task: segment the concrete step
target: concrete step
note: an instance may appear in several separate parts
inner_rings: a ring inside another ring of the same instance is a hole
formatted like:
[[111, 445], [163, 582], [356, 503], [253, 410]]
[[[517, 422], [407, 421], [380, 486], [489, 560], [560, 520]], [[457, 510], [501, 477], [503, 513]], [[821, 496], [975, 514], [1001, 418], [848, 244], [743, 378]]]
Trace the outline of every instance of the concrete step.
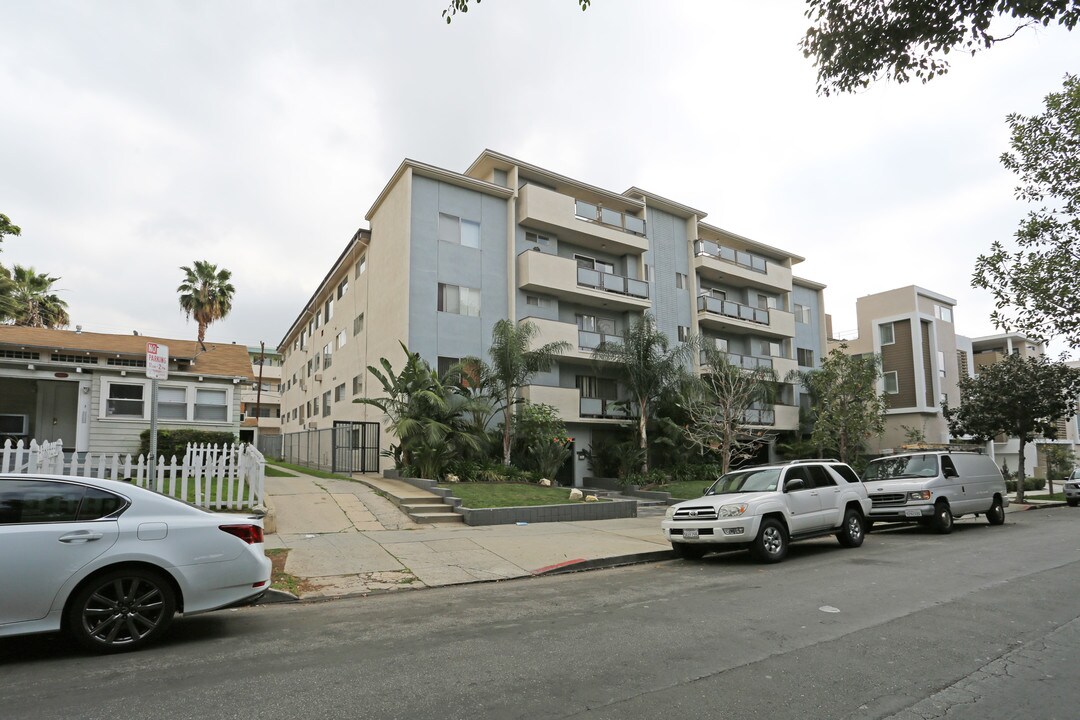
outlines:
[[444, 503], [406, 503], [401, 506], [403, 510], [410, 514], [419, 513], [429, 514], [448, 513], [453, 513], [453, 507]]
[[463, 517], [456, 513], [408, 513], [410, 518], [417, 523], [463, 523]]

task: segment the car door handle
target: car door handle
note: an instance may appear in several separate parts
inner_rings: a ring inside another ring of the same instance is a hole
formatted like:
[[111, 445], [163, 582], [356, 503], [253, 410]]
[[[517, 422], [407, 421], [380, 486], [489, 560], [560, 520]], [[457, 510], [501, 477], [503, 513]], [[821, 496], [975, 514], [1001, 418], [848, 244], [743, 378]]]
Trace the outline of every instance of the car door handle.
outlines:
[[81, 543], [98, 540], [103, 537], [103, 533], [94, 531], [77, 531], [64, 535], [59, 538], [59, 542], [70, 543]]

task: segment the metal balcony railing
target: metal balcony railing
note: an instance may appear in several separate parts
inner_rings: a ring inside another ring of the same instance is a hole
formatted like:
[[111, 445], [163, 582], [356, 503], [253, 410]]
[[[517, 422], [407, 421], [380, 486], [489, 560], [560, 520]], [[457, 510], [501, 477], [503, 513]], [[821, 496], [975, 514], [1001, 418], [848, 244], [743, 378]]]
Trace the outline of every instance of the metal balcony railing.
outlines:
[[744, 420], [747, 425], [765, 425], [770, 426], [775, 425], [775, 411], [770, 409], [749, 409], [744, 411]]
[[760, 324], [766, 325], [770, 323], [770, 311], [741, 304], [733, 301], [723, 300], [707, 295], [698, 295], [698, 309], [711, 313]]
[[578, 330], [578, 344], [580, 349], [589, 351], [594, 350], [602, 344], [614, 340], [621, 343], [621, 337], [593, 331]]
[[586, 398], [582, 397], [579, 401], [579, 413], [581, 417], [623, 419], [627, 417], [627, 413], [623, 405], [619, 404], [619, 401], [596, 398]]
[[[729, 352], [724, 354], [729, 363], [735, 366], [750, 370], [758, 368], [774, 368], [773, 358], [769, 357], [762, 357], [748, 356]], [[707, 364], [708, 359], [705, 351], [701, 351], [700, 356], [700, 364]]]
[[577, 267], [577, 285], [643, 299], [649, 299], [649, 288], [648, 283], [636, 279], [583, 267]]
[[711, 241], [698, 239], [694, 243], [695, 256], [707, 256], [742, 266], [760, 273], [767, 273], [767, 262], [766, 258], [749, 252], [733, 249]]
[[575, 200], [575, 216], [581, 219], [606, 225], [630, 233], [641, 236], [645, 235], [645, 221], [633, 215], [580, 200]]

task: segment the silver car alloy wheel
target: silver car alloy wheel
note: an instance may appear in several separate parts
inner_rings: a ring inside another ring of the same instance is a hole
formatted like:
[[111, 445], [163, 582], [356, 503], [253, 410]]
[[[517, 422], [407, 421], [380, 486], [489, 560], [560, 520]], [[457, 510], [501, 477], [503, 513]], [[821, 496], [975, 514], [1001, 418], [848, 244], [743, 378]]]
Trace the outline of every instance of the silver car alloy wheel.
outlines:
[[862, 527], [861, 522], [857, 515], [853, 515], [848, 519], [847, 526], [847, 532], [850, 539], [857, 542], [862, 536]]
[[775, 527], [768, 527], [764, 530], [763, 537], [763, 548], [771, 555], [775, 555], [782, 549], [783, 539], [781, 531]]

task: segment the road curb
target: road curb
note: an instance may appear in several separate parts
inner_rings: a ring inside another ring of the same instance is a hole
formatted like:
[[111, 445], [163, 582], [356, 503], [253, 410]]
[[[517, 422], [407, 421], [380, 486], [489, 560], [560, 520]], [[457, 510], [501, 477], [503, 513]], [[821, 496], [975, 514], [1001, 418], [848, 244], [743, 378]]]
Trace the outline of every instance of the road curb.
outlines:
[[288, 592], [271, 588], [267, 590], [265, 594], [254, 603], [254, 605], [262, 605], [295, 602], [299, 602], [300, 598]]
[[674, 551], [669, 549], [623, 555], [603, 558], [572, 560], [532, 571], [533, 576], [546, 576], [591, 570], [662, 561], [676, 558]]

